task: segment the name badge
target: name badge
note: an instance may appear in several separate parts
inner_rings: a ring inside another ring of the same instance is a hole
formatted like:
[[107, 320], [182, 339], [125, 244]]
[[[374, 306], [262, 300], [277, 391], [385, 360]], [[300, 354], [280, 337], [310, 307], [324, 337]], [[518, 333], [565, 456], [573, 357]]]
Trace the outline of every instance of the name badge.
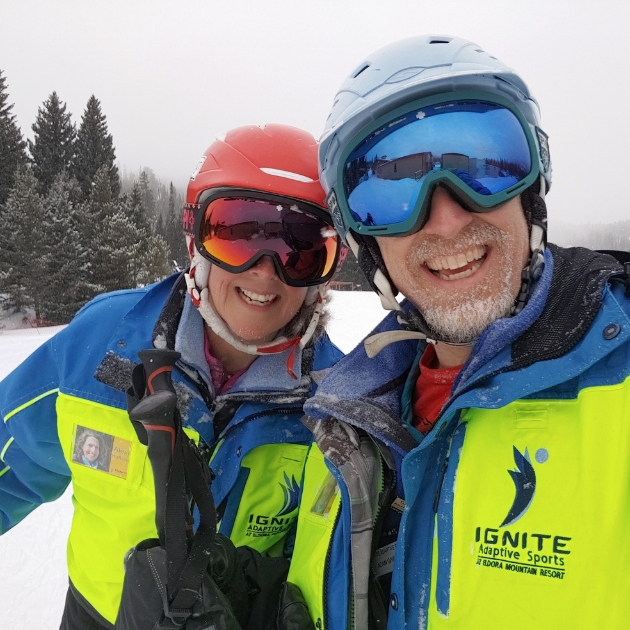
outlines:
[[132, 443], [116, 436], [75, 424], [73, 439], [72, 461], [77, 464], [121, 478], [126, 478], [128, 469]]

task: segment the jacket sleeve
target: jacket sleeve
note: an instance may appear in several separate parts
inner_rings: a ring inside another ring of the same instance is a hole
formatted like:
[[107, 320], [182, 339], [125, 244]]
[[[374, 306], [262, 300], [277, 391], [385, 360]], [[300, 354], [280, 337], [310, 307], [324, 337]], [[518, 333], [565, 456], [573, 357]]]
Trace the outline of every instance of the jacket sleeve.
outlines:
[[54, 357], [56, 338], [55, 336], [39, 348], [0, 383], [0, 534], [4, 533], [25, 517], [38, 505], [58, 498], [64, 491], [71, 479], [70, 470], [64, 458], [58, 436], [56, 406], [59, 383], [58, 372]]

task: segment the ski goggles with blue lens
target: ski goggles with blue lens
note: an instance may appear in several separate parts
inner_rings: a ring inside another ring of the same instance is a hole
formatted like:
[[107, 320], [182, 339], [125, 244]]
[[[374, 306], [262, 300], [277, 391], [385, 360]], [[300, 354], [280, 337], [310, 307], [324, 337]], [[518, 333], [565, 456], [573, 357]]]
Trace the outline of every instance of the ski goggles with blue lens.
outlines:
[[350, 143], [340, 157], [337, 190], [331, 194], [328, 201], [336, 219], [342, 220], [344, 228], [366, 235], [401, 235], [420, 230], [429, 218], [431, 197], [436, 186], [444, 186], [465, 209], [474, 212], [489, 212], [519, 194], [550, 169], [547, 136], [539, 129], [528, 123], [520, 111], [508, 101], [499, 97], [470, 92], [458, 94], [458, 99], [444, 100], [444, 96], [422, 99], [397, 110], [374, 122]]

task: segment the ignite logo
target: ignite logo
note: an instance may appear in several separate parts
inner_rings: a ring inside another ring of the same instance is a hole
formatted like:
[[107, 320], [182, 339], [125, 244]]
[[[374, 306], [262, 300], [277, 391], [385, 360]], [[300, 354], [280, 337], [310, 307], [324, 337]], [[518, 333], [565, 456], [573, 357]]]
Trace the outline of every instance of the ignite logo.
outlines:
[[298, 507], [299, 497], [299, 486], [293, 475], [290, 480], [285, 472], [284, 474], [285, 484], [279, 482], [284, 494], [284, 499], [283, 506], [276, 516], [283, 516], [292, 512]]
[[519, 520], [524, 514], [532, 503], [536, 488], [536, 475], [526, 447], [524, 455], [520, 453], [516, 447], [513, 447], [516, 470], [509, 470], [508, 472], [514, 482], [516, 490], [516, 495], [512, 506], [500, 527], [508, 526]]

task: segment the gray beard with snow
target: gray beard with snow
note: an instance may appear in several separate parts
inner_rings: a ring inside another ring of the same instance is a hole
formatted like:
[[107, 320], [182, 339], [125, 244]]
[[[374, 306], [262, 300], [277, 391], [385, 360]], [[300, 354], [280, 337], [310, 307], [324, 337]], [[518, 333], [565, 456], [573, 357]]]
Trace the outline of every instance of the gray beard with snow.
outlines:
[[407, 297], [417, 306], [429, 326], [446, 342], [465, 344], [472, 344], [490, 324], [496, 320], [510, 315], [518, 290], [518, 285], [515, 281], [515, 273], [521, 274], [519, 266], [514, 264], [514, 255], [516, 240], [514, 234], [504, 232], [491, 225], [470, 224], [458, 237], [456, 241], [447, 241], [438, 237], [428, 237], [415, 249], [410, 252], [408, 258], [408, 269], [413, 270], [418, 269], [423, 265], [425, 260], [447, 255], [453, 251], [454, 243], [460, 251], [472, 248], [478, 244], [487, 243], [495, 247], [494, 256], [498, 256], [499, 260], [495, 261], [494, 268], [485, 276], [484, 280], [471, 289], [461, 290], [426, 290], [411, 291]]

